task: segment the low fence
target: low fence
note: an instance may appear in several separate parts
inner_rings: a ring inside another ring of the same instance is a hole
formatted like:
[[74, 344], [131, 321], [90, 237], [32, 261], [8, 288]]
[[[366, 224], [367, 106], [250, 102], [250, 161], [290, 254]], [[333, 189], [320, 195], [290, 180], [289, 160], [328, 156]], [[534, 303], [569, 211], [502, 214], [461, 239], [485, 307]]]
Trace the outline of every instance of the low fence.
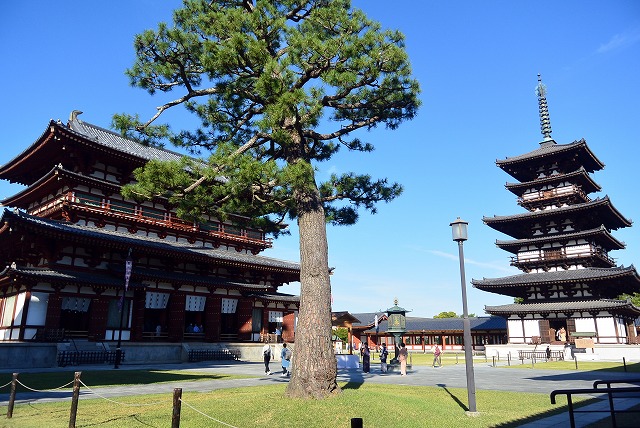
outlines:
[[[552, 391], [550, 395], [551, 404], [556, 404], [556, 396], [564, 394], [567, 398], [567, 403], [571, 428], [576, 428], [575, 413], [609, 413], [612, 427], [617, 428], [616, 413], [640, 413], [640, 410], [616, 410], [614, 398], [620, 398], [630, 394], [636, 395], [640, 393], [640, 386], [628, 387], [612, 387], [611, 384], [640, 384], [640, 379], [627, 379], [625, 380], [603, 380], [595, 381], [592, 388], [564, 389]], [[592, 395], [594, 394], [606, 394], [608, 402], [608, 409], [600, 410], [575, 410], [572, 399], [574, 395]], [[599, 385], [607, 385], [603, 388]]]
[[559, 350], [550, 350], [548, 356], [546, 350], [537, 351], [523, 350], [519, 350], [518, 355], [520, 360], [528, 359], [535, 360], [545, 360], [549, 359], [560, 360], [564, 360], [564, 352]]
[[240, 350], [232, 350], [224, 348], [225, 349], [193, 349], [188, 351], [188, 361], [191, 362], [211, 361], [220, 360], [240, 360], [241, 354]]
[[[10, 386], [9, 400], [7, 410], [7, 418], [12, 419], [15, 408], [15, 403], [17, 396], [17, 386], [20, 385], [30, 391], [46, 393], [50, 393], [56, 391], [72, 386], [71, 406], [69, 417], [69, 428], [75, 428], [78, 411], [78, 407], [81, 386], [86, 388], [89, 392], [98, 397], [120, 406], [133, 406], [138, 407], [138, 405], [121, 402], [102, 396], [84, 383], [81, 379], [81, 372], [75, 372], [73, 380], [61, 386], [44, 390], [33, 389], [19, 381], [19, 373], [13, 373], [12, 380], [8, 383], [4, 385], [0, 385], [0, 389]], [[234, 426], [224, 422], [202, 412], [182, 399], [182, 388], [174, 388], [173, 399], [173, 404], [171, 420], [171, 428], [180, 428], [181, 407], [183, 404], [196, 412], [205, 418], [225, 426], [235, 428]], [[150, 403], [146, 403], [142, 406], [155, 406], [163, 404], [170, 404], [167, 400]], [[362, 427], [361, 423], [358, 427]]]
[[[57, 363], [59, 367], [64, 367], [68, 365], [97, 364], [115, 364], [116, 360], [117, 351], [98, 350], [96, 351], [59, 351], [57, 355]], [[125, 352], [121, 350], [121, 355], [120, 362], [123, 362], [125, 357]]]

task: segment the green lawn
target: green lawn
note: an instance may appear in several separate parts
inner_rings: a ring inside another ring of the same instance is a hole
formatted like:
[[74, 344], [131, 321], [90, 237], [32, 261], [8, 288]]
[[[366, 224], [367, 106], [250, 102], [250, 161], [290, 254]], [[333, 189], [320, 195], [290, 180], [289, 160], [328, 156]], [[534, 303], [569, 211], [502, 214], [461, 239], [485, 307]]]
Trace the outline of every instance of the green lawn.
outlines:
[[[452, 388], [342, 383], [343, 393], [322, 401], [289, 399], [284, 396], [286, 385], [275, 385], [219, 390], [206, 393], [183, 392], [180, 424], [181, 428], [226, 426], [245, 427], [349, 427], [351, 418], [361, 417], [366, 428], [400, 426], [404, 428], [432, 426], [441, 428], [452, 427], [514, 427], [521, 423], [567, 410], [562, 404], [551, 406], [547, 394], [477, 391], [478, 416], [470, 417], [465, 414], [466, 389]], [[80, 398], [75, 426], [105, 428], [128, 427], [171, 427], [172, 405], [172, 393], [132, 397], [124, 397], [113, 400]], [[20, 428], [44, 427], [52, 428], [69, 426], [70, 401], [46, 404], [17, 404], [11, 419], [6, 419], [6, 408], [0, 415], [4, 419], [0, 426]], [[227, 426], [215, 421], [223, 421]]]

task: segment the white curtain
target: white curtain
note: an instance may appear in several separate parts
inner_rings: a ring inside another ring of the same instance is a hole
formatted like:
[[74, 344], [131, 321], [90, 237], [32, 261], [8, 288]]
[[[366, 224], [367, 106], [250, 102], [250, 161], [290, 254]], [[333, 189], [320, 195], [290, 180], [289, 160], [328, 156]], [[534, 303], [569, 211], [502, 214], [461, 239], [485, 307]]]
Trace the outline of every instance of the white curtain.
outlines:
[[61, 309], [64, 310], [69, 310], [81, 312], [88, 312], [89, 306], [91, 299], [87, 298], [73, 297], [63, 297]]
[[236, 312], [238, 300], [237, 299], [233, 299], [223, 298], [222, 301], [222, 313], [228, 313], [226, 314], [234, 313]]
[[279, 322], [279, 323], [283, 322], [283, 312], [281, 311], [269, 311], [269, 322]]
[[204, 296], [199, 296], [187, 295], [185, 303], [185, 311], [191, 311], [200, 312], [204, 311], [205, 307], [206, 297]]
[[166, 309], [168, 303], [169, 297], [169, 293], [147, 292], [146, 295], [145, 308], [150, 309]]

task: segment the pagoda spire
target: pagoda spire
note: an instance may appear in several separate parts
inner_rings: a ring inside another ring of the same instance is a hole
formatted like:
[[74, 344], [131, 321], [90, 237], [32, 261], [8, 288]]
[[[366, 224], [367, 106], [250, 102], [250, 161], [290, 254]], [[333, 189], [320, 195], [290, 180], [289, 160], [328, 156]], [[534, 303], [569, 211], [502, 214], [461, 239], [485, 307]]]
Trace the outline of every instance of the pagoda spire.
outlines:
[[538, 84], [536, 87], [536, 94], [538, 98], [539, 112], [540, 120], [541, 132], [544, 138], [540, 145], [544, 146], [552, 144], [556, 144], [551, 136], [552, 128], [551, 130], [550, 120], [547, 102], [546, 97], [546, 86], [542, 83], [540, 74], [538, 74]]

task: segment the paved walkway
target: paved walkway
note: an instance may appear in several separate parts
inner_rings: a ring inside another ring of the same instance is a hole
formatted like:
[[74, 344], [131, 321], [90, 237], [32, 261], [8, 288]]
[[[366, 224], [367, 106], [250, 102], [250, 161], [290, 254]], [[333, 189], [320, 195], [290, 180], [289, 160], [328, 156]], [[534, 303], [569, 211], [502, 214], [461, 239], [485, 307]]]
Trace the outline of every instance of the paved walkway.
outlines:
[[[277, 372], [265, 377], [263, 364], [258, 362], [204, 362], [200, 363], [166, 364], [149, 366], [139, 365], [123, 365], [119, 370], [130, 370], [152, 368], [158, 370], [196, 370], [206, 373], [251, 375], [257, 377], [244, 379], [197, 381], [181, 381], [173, 383], [127, 386], [102, 387], [91, 390], [81, 387], [81, 396], [89, 397], [95, 393], [98, 397], [111, 398], [131, 395], [172, 393], [175, 388], [182, 388], [184, 392], [207, 392], [219, 389], [289, 382], [288, 377], [281, 377]], [[476, 388], [480, 390], [493, 390], [550, 394], [551, 391], [558, 389], [591, 388], [595, 380], [608, 379], [624, 380], [638, 377], [634, 374], [620, 373], [603, 373], [596, 371], [568, 371], [521, 368], [503, 369], [492, 367], [490, 363], [476, 361], [474, 367]], [[357, 369], [339, 370], [338, 380], [342, 382], [393, 384], [466, 388], [466, 373], [464, 365], [449, 365], [438, 368], [426, 366], [414, 366], [409, 371], [408, 376], [401, 376], [397, 373], [380, 374], [379, 366], [374, 364], [371, 373], [366, 374]], [[70, 400], [71, 392], [67, 391], [21, 392], [17, 395], [16, 403], [35, 402], [45, 402]], [[540, 419], [521, 425], [528, 428], [567, 427], [569, 423], [568, 411], [558, 415]], [[605, 413], [576, 413], [577, 426], [582, 427], [601, 419], [610, 417]], [[615, 404], [616, 409], [626, 409], [640, 403], [640, 395], [623, 399], [616, 399]], [[18, 373], [52, 371], [59, 371], [59, 368], [47, 369], [0, 370], [0, 378], [10, 379], [10, 373]], [[66, 367], [63, 370], [87, 371], [96, 370], [111, 370], [111, 365]], [[607, 400], [601, 400], [589, 406], [590, 409], [608, 408]], [[8, 394], [4, 388], [0, 394], [0, 405], [7, 405]], [[272, 368], [278, 369], [279, 365], [276, 361]]]

